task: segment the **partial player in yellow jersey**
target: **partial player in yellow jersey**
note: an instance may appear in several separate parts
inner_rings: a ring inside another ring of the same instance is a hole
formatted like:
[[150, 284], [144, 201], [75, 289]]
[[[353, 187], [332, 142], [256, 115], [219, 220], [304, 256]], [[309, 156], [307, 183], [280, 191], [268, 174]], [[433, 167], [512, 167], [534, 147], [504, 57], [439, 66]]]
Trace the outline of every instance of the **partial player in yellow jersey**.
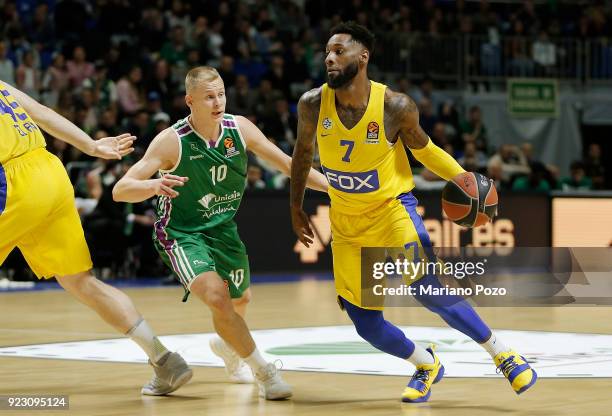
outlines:
[[[416, 371], [401, 395], [404, 402], [420, 402], [429, 400], [432, 384], [441, 380], [445, 370], [432, 346], [426, 349], [410, 341], [401, 330], [383, 318], [382, 308], [364, 308], [361, 297], [361, 248], [366, 247], [418, 247], [419, 252], [432, 252], [430, 240], [421, 218], [416, 211], [417, 201], [412, 194], [414, 184], [405, 146], [424, 165], [439, 176], [447, 180], [464, 171], [454, 159], [433, 143], [420, 127], [417, 107], [411, 98], [368, 79], [367, 66], [374, 47], [374, 36], [367, 28], [351, 22], [335, 26], [326, 46], [327, 83], [302, 95], [298, 105], [298, 131], [291, 172], [291, 213], [293, 228], [301, 242], [308, 246], [314, 235], [302, 206], [307, 175], [312, 163], [316, 140], [319, 149], [321, 165], [330, 185], [333, 266], [335, 285], [341, 307], [346, 310], [360, 336], [380, 350], [413, 363]], [[498, 368], [507, 377], [516, 393], [522, 393], [535, 383], [537, 376], [524, 358], [501, 342], [466, 301], [458, 297], [415, 295], [417, 299], [428, 309], [438, 314], [452, 327], [469, 336], [489, 352]], [[428, 275], [414, 282], [412, 286], [428, 285], [441, 286], [435, 275]]]
[[74, 146], [88, 155], [106, 159], [120, 159], [133, 151], [134, 136], [124, 134], [95, 141], [75, 125], [49, 108], [37, 102], [24, 93], [0, 80], [0, 266], [15, 247], [19, 248], [35, 274], [40, 278], [55, 277], [61, 286], [77, 299], [95, 311], [106, 322], [122, 333], [127, 335], [141, 347], [148, 356], [155, 372], [153, 379], [143, 387], [142, 394], [163, 395], [176, 390], [191, 378], [192, 372], [180, 355], [165, 348], [139, 313], [127, 295], [95, 278], [90, 272], [92, 263], [75, 203], [72, 185], [60, 160], [45, 149], [45, 142], [41, 128], [53, 136]]

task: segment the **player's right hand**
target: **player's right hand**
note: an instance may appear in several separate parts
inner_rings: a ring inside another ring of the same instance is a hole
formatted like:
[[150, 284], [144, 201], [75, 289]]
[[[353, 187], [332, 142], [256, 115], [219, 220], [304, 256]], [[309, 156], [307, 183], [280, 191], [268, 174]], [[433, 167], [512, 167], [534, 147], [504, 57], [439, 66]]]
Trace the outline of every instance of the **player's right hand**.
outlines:
[[296, 208], [292, 207], [291, 210], [292, 227], [299, 240], [308, 248], [313, 242], [314, 234], [310, 226], [310, 222], [307, 214], [300, 208]]
[[189, 179], [188, 177], [184, 177], [170, 174], [165, 174], [160, 178], [154, 180], [154, 187], [155, 195], [166, 196], [172, 198], [178, 197], [179, 193], [172, 188], [179, 187], [183, 186]]

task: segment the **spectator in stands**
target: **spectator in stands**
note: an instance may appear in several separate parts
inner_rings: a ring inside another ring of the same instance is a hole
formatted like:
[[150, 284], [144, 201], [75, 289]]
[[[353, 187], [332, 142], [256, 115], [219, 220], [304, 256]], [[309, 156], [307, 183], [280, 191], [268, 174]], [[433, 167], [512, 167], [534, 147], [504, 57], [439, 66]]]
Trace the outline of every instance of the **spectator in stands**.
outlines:
[[112, 201], [112, 188], [119, 178], [128, 170], [125, 161], [109, 160], [100, 168], [94, 170], [88, 177], [88, 181], [92, 186], [93, 194], [98, 195], [98, 202], [92, 213], [84, 218], [84, 227], [86, 239], [91, 250], [92, 258], [96, 266], [104, 270], [103, 277], [108, 278], [117, 274], [124, 264], [127, 246], [126, 228], [128, 224], [128, 216], [131, 212], [131, 204]]
[[394, 87], [394, 91], [405, 94], [412, 98], [416, 102], [418, 102], [417, 95], [420, 99], [421, 95], [417, 86], [413, 85], [411, 81], [406, 76], [398, 78]]
[[222, 79], [223, 79], [226, 90], [231, 87], [235, 85], [236, 75], [234, 69], [234, 58], [225, 54], [221, 59], [220, 64], [218, 69], [217, 69]]
[[38, 49], [28, 39], [21, 26], [19, 26], [11, 29], [7, 30], [7, 37], [10, 41], [9, 52], [8, 56], [13, 62], [16, 67], [21, 63], [23, 63], [25, 52], [32, 52], [32, 65], [37, 68], [40, 68], [40, 58]]
[[113, 80], [108, 78], [108, 70], [103, 61], [97, 61], [95, 64], [95, 71], [93, 76], [83, 81], [82, 87], [92, 90], [96, 108], [99, 114], [107, 108], [116, 113], [118, 100], [117, 86]]
[[181, 0], [172, 0], [170, 3], [170, 10], [167, 10], [164, 15], [169, 27], [181, 27], [185, 28], [187, 37], [191, 35], [192, 25], [190, 15], [190, 6], [191, 2], [186, 3]]
[[244, 75], [241, 74], [236, 76], [235, 86], [226, 88], [227, 100], [227, 109], [228, 113], [242, 115], [246, 116], [255, 112], [255, 93], [249, 86], [248, 78]]
[[136, 65], [129, 70], [128, 74], [120, 79], [117, 84], [117, 93], [119, 108], [124, 114], [129, 116], [135, 114], [136, 112], [144, 107], [144, 92], [142, 86], [142, 69]]
[[522, 175], [526, 175], [530, 173], [530, 169], [524, 156], [517, 146], [506, 144], [502, 144], [496, 154], [491, 157], [488, 163], [489, 166], [493, 166], [496, 171], [500, 165], [501, 166], [502, 174], [501, 176], [502, 182], [509, 184], [517, 177]]
[[540, 162], [534, 162], [530, 164], [530, 172], [528, 176], [522, 176], [517, 178], [512, 185], [512, 189], [516, 191], [548, 192], [551, 189], [549, 184], [546, 180], [547, 172], [545, 165]]
[[68, 89], [60, 91], [56, 108], [56, 111], [64, 117], [72, 121], [74, 120], [74, 103], [72, 91]]
[[66, 66], [68, 74], [68, 77], [71, 87], [75, 88], [79, 88], [85, 79], [94, 76], [95, 67], [92, 63], [87, 61], [86, 51], [83, 46], [76, 46], [73, 50], [72, 59], [67, 62]]
[[53, 21], [49, 16], [49, 6], [44, 2], [39, 2], [34, 11], [34, 13], [27, 30], [33, 43], [37, 44], [41, 50], [46, 50], [53, 49], [55, 45], [55, 31]]
[[143, 149], [147, 148], [153, 137], [151, 136], [150, 115], [145, 109], [141, 109], [134, 113], [130, 119], [127, 130], [129, 131], [139, 139], [135, 143], [134, 141], [135, 148]]
[[163, 107], [161, 101], [161, 97], [157, 91], [150, 91], [147, 95], [146, 107], [145, 109], [148, 113], [152, 115], [163, 111]]
[[91, 136], [96, 129], [97, 129], [98, 121], [95, 99], [93, 91], [88, 88], [83, 88], [78, 97], [76, 105], [77, 109], [75, 123], [78, 126]]
[[605, 169], [604, 164], [601, 158], [601, 146], [597, 143], [590, 143], [587, 156], [584, 162], [584, 165], [586, 176], [592, 179], [593, 189], [605, 189]]
[[293, 100], [297, 98], [302, 94], [313, 87], [305, 49], [300, 42], [294, 41], [291, 46], [291, 50], [286, 67], [291, 82], [290, 85], [291, 94], [290, 98]]
[[270, 64], [270, 68], [268, 72], [265, 77], [270, 80], [273, 89], [277, 90], [282, 92], [283, 96], [287, 99], [289, 99], [291, 95], [290, 92], [290, 78], [286, 71], [285, 66], [285, 62], [282, 56], [276, 55], [271, 58]]
[[532, 144], [528, 142], [523, 142], [525, 143], [521, 144], [520, 149], [528, 164], [532, 164], [530, 163], [537, 161], [534, 159], [533, 150], [533, 146]]
[[503, 174], [502, 163], [500, 159], [497, 159], [492, 161], [490, 160], [487, 164], [487, 177], [493, 180], [497, 189], [507, 189], [508, 184], [503, 178]]
[[555, 165], [547, 164], [549, 165], [546, 165], [547, 170], [547, 174], [545, 177], [545, 181], [546, 179], [549, 184], [549, 186], [551, 190], [559, 190], [560, 188], [559, 182], [560, 174], [559, 168]]
[[295, 145], [297, 130], [297, 119], [294, 114], [291, 114], [289, 110], [289, 105], [286, 99], [282, 98], [275, 101], [275, 111], [272, 116], [263, 119], [263, 131], [268, 135], [277, 138], [279, 147], [286, 153], [291, 154], [294, 145]]
[[430, 101], [433, 115], [438, 116], [441, 105], [450, 100], [444, 94], [438, 91], [434, 90], [434, 84], [432, 78], [427, 75], [422, 81], [420, 85], [420, 96], [415, 97], [415, 102], [420, 103], [423, 99], [427, 99]]
[[69, 77], [67, 70], [64, 56], [60, 53], [54, 53], [52, 63], [47, 69], [42, 80], [43, 102], [48, 106], [54, 108], [57, 106], [60, 92], [68, 88], [70, 84]]
[[16, 71], [15, 81], [17, 88], [26, 93], [36, 100], [40, 100], [41, 80], [41, 75], [40, 71], [34, 62], [34, 56], [32, 51], [26, 51], [23, 55], [21, 64]]
[[261, 80], [261, 81], [255, 95], [255, 113], [258, 119], [263, 119], [271, 117], [274, 115], [276, 100], [284, 98], [282, 92], [272, 88], [272, 83], [269, 79], [265, 78]]
[[98, 128], [105, 131], [110, 135], [115, 135], [119, 132], [117, 120], [117, 113], [110, 109], [104, 109], [101, 114], [99, 118], [99, 124]]
[[224, 40], [222, 32], [224, 28], [224, 24], [222, 20], [218, 20], [214, 22], [208, 35], [208, 41], [207, 48], [212, 58], [208, 63], [214, 66], [218, 65], [219, 62], [222, 55], [222, 48], [224, 44]]
[[540, 76], [544, 75], [549, 76], [553, 75], [556, 63], [556, 45], [550, 41], [546, 30], [541, 30], [538, 38], [534, 43], [532, 47], [532, 56], [533, 60], [536, 64], [536, 75]]
[[15, 82], [14, 74], [15, 70], [13, 62], [8, 58], [8, 43], [4, 40], [0, 38], [0, 79], [5, 81], [14, 86]]
[[586, 176], [584, 164], [580, 161], [573, 161], [570, 167], [570, 176], [566, 177], [561, 180], [561, 190], [566, 191], [581, 191], [590, 190], [594, 187], [590, 178]]
[[[150, 137], [154, 137], [170, 126], [170, 117], [167, 113], [163, 112], [156, 112], [151, 118], [152, 123], [153, 127], [153, 132]], [[149, 146], [141, 146], [145, 148]]]
[[525, 0], [521, 8], [518, 12], [514, 17], [515, 21], [520, 21], [524, 25], [526, 34], [534, 36], [538, 31], [539, 26], [540, 28], [540, 19], [537, 13], [533, 0]]
[[509, 74], [515, 76], [533, 76], [534, 64], [532, 60], [531, 61], [530, 45], [525, 37], [524, 23], [520, 20], [516, 19], [513, 24], [513, 31], [512, 35], [507, 43], [507, 49], [506, 53], [509, 63]]
[[485, 154], [477, 149], [475, 142], [467, 142], [464, 149], [463, 156], [457, 159], [457, 162], [467, 171], [482, 171], [486, 168], [487, 162], [487, 158]]
[[193, 29], [192, 29], [189, 41], [190, 44], [194, 46], [199, 48], [200, 56], [203, 61], [206, 62], [212, 57], [209, 47], [210, 38], [208, 24], [208, 20], [206, 16], [198, 16], [195, 20]]
[[162, 108], [169, 108], [173, 96], [177, 85], [172, 79], [168, 62], [164, 59], [160, 58], [155, 63], [155, 67], [152, 78], [149, 81], [146, 88], [147, 92], [156, 92], [160, 96]]
[[447, 135], [447, 127], [445, 123], [440, 122], [436, 122], [433, 127], [432, 132], [430, 136], [432, 140], [437, 146], [441, 147], [451, 142]]
[[445, 126], [446, 135], [451, 143], [460, 151], [463, 147], [463, 141], [459, 134], [460, 129], [459, 116], [457, 111], [452, 101], [448, 100], [441, 105], [438, 117], [439, 122], [443, 122]]
[[143, 9], [139, 29], [139, 38], [143, 46], [148, 50], [153, 51], [163, 44], [166, 38], [167, 31], [166, 30], [166, 23], [162, 11], [151, 4], [146, 4], [146, 5]]
[[488, 150], [488, 145], [487, 130], [482, 120], [481, 108], [477, 106], [472, 106], [469, 110], [467, 120], [461, 123], [461, 137], [465, 143], [472, 142], [476, 143], [476, 148], [486, 154]]
[[438, 120], [435, 114], [432, 106], [432, 102], [427, 98], [422, 98], [418, 105], [419, 109], [419, 123], [422, 129], [430, 136], [432, 135], [434, 125], [435, 125]]
[[160, 56], [168, 62], [171, 66], [178, 65], [182, 65], [186, 62], [187, 56], [187, 48], [185, 33], [185, 28], [181, 26], [173, 26], [171, 34], [171, 39], [164, 43], [160, 51]]

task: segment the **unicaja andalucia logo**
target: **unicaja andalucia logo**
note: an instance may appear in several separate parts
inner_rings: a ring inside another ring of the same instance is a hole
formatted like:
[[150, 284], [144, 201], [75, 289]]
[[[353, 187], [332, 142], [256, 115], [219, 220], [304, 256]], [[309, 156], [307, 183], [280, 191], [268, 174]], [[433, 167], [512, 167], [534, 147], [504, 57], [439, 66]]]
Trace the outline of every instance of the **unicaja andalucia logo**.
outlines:
[[233, 191], [231, 194], [227, 194], [220, 196], [218, 196], [212, 193], [207, 194], [198, 201], [205, 209], [210, 209], [219, 204], [232, 202], [240, 198], [241, 193], [237, 191]]
[[236, 208], [231, 205], [234, 201], [240, 200], [241, 193], [237, 191], [233, 191], [232, 193], [219, 196], [212, 193], [207, 194], [198, 200], [199, 204], [204, 207], [204, 210], [197, 210], [202, 212], [204, 217], [209, 218], [215, 215], [230, 211], [236, 211]]

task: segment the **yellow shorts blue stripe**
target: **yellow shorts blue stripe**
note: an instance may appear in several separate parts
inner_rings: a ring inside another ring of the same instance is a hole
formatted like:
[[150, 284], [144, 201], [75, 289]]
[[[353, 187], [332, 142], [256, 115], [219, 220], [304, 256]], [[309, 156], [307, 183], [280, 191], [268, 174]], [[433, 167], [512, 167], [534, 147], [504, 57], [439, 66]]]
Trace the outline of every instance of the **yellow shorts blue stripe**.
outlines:
[[[434, 258], [430, 240], [421, 217], [416, 210], [418, 202], [412, 193], [405, 193], [375, 209], [364, 213], [346, 214], [335, 211], [332, 204], [330, 215], [333, 239], [332, 244], [334, 279], [337, 294], [356, 306], [363, 307], [361, 300], [361, 247], [383, 247], [404, 248], [408, 246], [413, 246], [418, 249], [418, 253], [425, 253], [430, 259]], [[367, 308], [380, 310], [381, 308]]]
[[5, 170], [1, 163], [0, 165], [0, 215], [2, 214], [6, 206], [7, 188], [7, 184]]

